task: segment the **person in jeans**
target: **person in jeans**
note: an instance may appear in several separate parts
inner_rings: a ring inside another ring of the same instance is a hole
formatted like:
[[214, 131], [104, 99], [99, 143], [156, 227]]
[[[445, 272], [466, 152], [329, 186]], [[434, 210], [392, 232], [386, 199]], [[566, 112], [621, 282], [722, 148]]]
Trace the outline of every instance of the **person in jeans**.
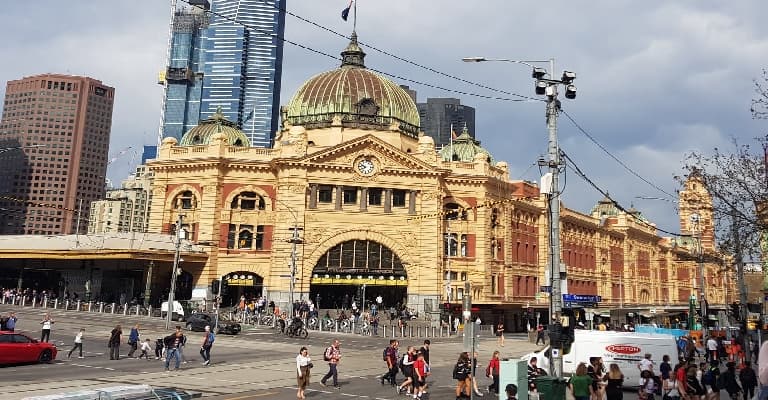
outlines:
[[17, 321], [18, 320], [15, 313], [13, 311], [9, 313], [9, 316], [6, 322], [5, 329], [6, 330], [12, 332], [14, 332]]
[[341, 357], [340, 346], [340, 341], [337, 339], [335, 339], [332, 345], [325, 350], [324, 355], [324, 359], [328, 362], [329, 370], [327, 374], [321, 379], [320, 383], [322, 386], [326, 386], [326, 382], [329, 378], [333, 377], [333, 384], [334, 388], [339, 389], [338, 380], [338, 373], [337, 369], [338, 363]]
[[74, 344], [72, 348], [69, 352], [67, 358], [69, 359], [75, 350], [79, 350], [79, 357], [77, 358], [84, 359], [83, 352], [82, 342], [85, 329], [81, 328], [79, 332], [76, 335], [74, 339]]
[[201, 346], [200, 354], [203, 359], [203, 365], [207, 367], [210, 363], [210, 351], [215, 339], [215, 335], [210, 331], [210, 326], [206, 325], [205, 330], [204, 339]]
[[397, 363], [398, 359], [398, 348], [399, 344], [396, 339], [391, 339], [390, 344], [386, 349], [384, 353], [384, 360], [387, 367], [387, 371], [380, 379], [382, 386], [387, 380], [392, 386], [396, 386], [396, 378], [398, 371], [398, 367]]
[[121, 325], [118, 324], [110, 333], [110, 337], [108, 341], [109, 353], [110, 360], [119, 360], [119, 351], [121, 340], [122, 331], [121, 329]]
[[181, 326], [176, 326], [176, 331], [172, 334], [168, 336], [164, 339], [164, 343], [166, 347], [165, 371], [169, 371], [170, 362], [172, 358], [175, 359], [175, 366], [174, 370], [178, 371], [180, 367], [181, 361], [181, 356], [179, 350], [184, 340], [184, 336], [181, 329]]
[[52, 326], [55, 321], [51, 318], [50, 314], [46, 313], [43, 319], [40, 323], [42, 325], [41, 342], [48, 342], [50, 339], [50, 334]]
[[139, 326], [137, 323], [131, 330], [129, 334], [128, 345], [129, 343], [130, 349], [128, 354], [128, 358], [133, 358], [135, 352], [138, 348], [139, 340]]

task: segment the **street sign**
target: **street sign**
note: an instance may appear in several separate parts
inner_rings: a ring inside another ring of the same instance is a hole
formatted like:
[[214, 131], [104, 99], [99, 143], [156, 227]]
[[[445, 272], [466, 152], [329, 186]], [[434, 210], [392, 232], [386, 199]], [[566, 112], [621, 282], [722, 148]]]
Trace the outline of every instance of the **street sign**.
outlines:
[[564, 302], [581, 303], [598, 303], [602, 301], [602, 297], [598, 295], [580, 295], [563, 293], [562, 297]]
[[585, 302], [565, 302], [564, 301], [563, 306], [567, 308], [597, 308], [597, 303]]
[[551, 286], [540, 286], [540, 292], [551, 293]]

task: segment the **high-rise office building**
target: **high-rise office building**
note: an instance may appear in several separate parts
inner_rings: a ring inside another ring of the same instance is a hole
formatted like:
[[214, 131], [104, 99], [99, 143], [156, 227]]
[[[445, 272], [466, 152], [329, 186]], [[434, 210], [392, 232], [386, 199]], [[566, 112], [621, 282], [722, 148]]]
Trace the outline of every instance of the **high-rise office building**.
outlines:
[[146, 166], [140, 165], [132, 175], [122, 182], [121, 188], [107, 191], [105, 199], [92, 202], [90, 210], [88, 230], [88, 234], [95, 234], [117, 232], [147, 232], [148, 222], [148, 213], [152, 195], [151, 189], [153, 178], [153, 173], [147, 170]]
[[451, 126], [457, 134], [461, 133], [466, 125], [469, 135], [474, 138], [475, 132], [475, 108], [461, 104], [459, 99], [451, 98], [428, 98], [426, 103], [417, 103], [421, 122], [421, 129], [429, 136], [433, 138], [437, 147], [449, 145], [451, 136]]
[[90, 204], [104, 195], [114, 95], [114, 89], [93, 78], [55, 74], [42, 74], [8, 82], [0, 125], [0, 217], [0, 234], [67, 234], [86, 231]]
[[200, 110], [203, 87], [203, 67], [201, 61], [204, 33], [209, 21], [208, 11], [210, 6], [207, 0], [190, 0], [188, 4], [175, 9], [171, 25], [168, 54], [168, 64], [165, 70], [160, 73], [158, 83], [165, 86], [160, 137], [174, 137], [180, 140], [183, 134], [198, 124], [200, 117]]
[[161, 136], [179, 138], [201, 120], [209, 119], [220, 109], [227, 119], [234, 122], [248, 137], [253, 146], [271, 146], [275, 131], [278, 129], [283, 48], [282, 38], [285, 25], [285, 0], [210, 0], [194, 0], [192, 7], [183, 6], [175, 11], [172, 25], [168, 67], [161, 77], [161, 83], [167, 84]]

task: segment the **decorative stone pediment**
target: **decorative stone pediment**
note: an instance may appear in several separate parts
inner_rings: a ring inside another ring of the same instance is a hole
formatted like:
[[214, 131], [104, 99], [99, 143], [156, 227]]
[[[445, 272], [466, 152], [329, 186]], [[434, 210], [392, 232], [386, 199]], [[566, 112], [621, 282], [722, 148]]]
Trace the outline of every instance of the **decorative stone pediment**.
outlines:
[[358, 163], [362, 160], [370, 160], [374, 166], [373, 172], [363, 169], [364, 174], [374, 175], [380, 172], [388, 172], [407, 171], [411, 173], [431, 173], [436, 174], [441, 173], [437, 168], [411, 155], [372, 135], [368, 135], [345, 142], [327, 149], [314, 153], [302, 158], [297, 161], [309, 167], [315, 166], [321, 168], [352, 169], [357, 171], [359, 168]]

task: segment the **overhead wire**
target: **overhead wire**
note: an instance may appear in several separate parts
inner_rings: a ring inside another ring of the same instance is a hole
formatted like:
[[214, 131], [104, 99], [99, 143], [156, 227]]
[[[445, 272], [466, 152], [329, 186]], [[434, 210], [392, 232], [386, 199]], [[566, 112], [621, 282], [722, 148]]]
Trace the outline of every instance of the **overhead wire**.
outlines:
[[659, 227], [644, 220], [628, 210], [610, 196], [609, 193], [601, 188], [581, 170], [575, 162], [565, 152], [561, 150], [561, 156], [567, 160], [566, 166], [570, 168], [580, 177], [597, 191], [612, 202], [613, 205], [619, 210], [630, 216], [639, 223], [674, 237], [690, 237], [691, 235], [674, 232]]
[[[544, 100], [488, 87], [477, 83], [472, 84], [491, 90], [507, 94], [517, 98], [513, 98], [485, 95], [477, 93], [453, 89], [408, 78], [370, 67], [365, 68], [369, 70], [396, 79], [431, 88], [468, 96], [493, 100], [498, 100], [516, 102], [523, 102], [542, 101]], [[342, 61], [340, 57], [331, 54], [297, 42], [286, 38], [284, 35], [278, 35], [273, 32], [261, 29], [242, 22], [236, 19], [211, 10], [205, 10], [209, 13], [231, 22], [242, 26], [250, 31], [269, 36], [274, 36], [279, 40], [310, 52], [330, 58], [338, 61]], [[189, 0], [181, 0], [182, 2], [199, 9], [204, 10], [203, 8], [195, 4], [191, 4]], [[461, 80], [460, 78], [432, 69], [432, 72], [438, 73]], [[409, 62], [415, 65], [421, 65], [414, 62]], [[400, 60], [406, 61], [406, 59], [399, 57]], [[393, 55], [391, 53], [383, 53]], [[424, 68], [430, 68], [422, 66]]]

